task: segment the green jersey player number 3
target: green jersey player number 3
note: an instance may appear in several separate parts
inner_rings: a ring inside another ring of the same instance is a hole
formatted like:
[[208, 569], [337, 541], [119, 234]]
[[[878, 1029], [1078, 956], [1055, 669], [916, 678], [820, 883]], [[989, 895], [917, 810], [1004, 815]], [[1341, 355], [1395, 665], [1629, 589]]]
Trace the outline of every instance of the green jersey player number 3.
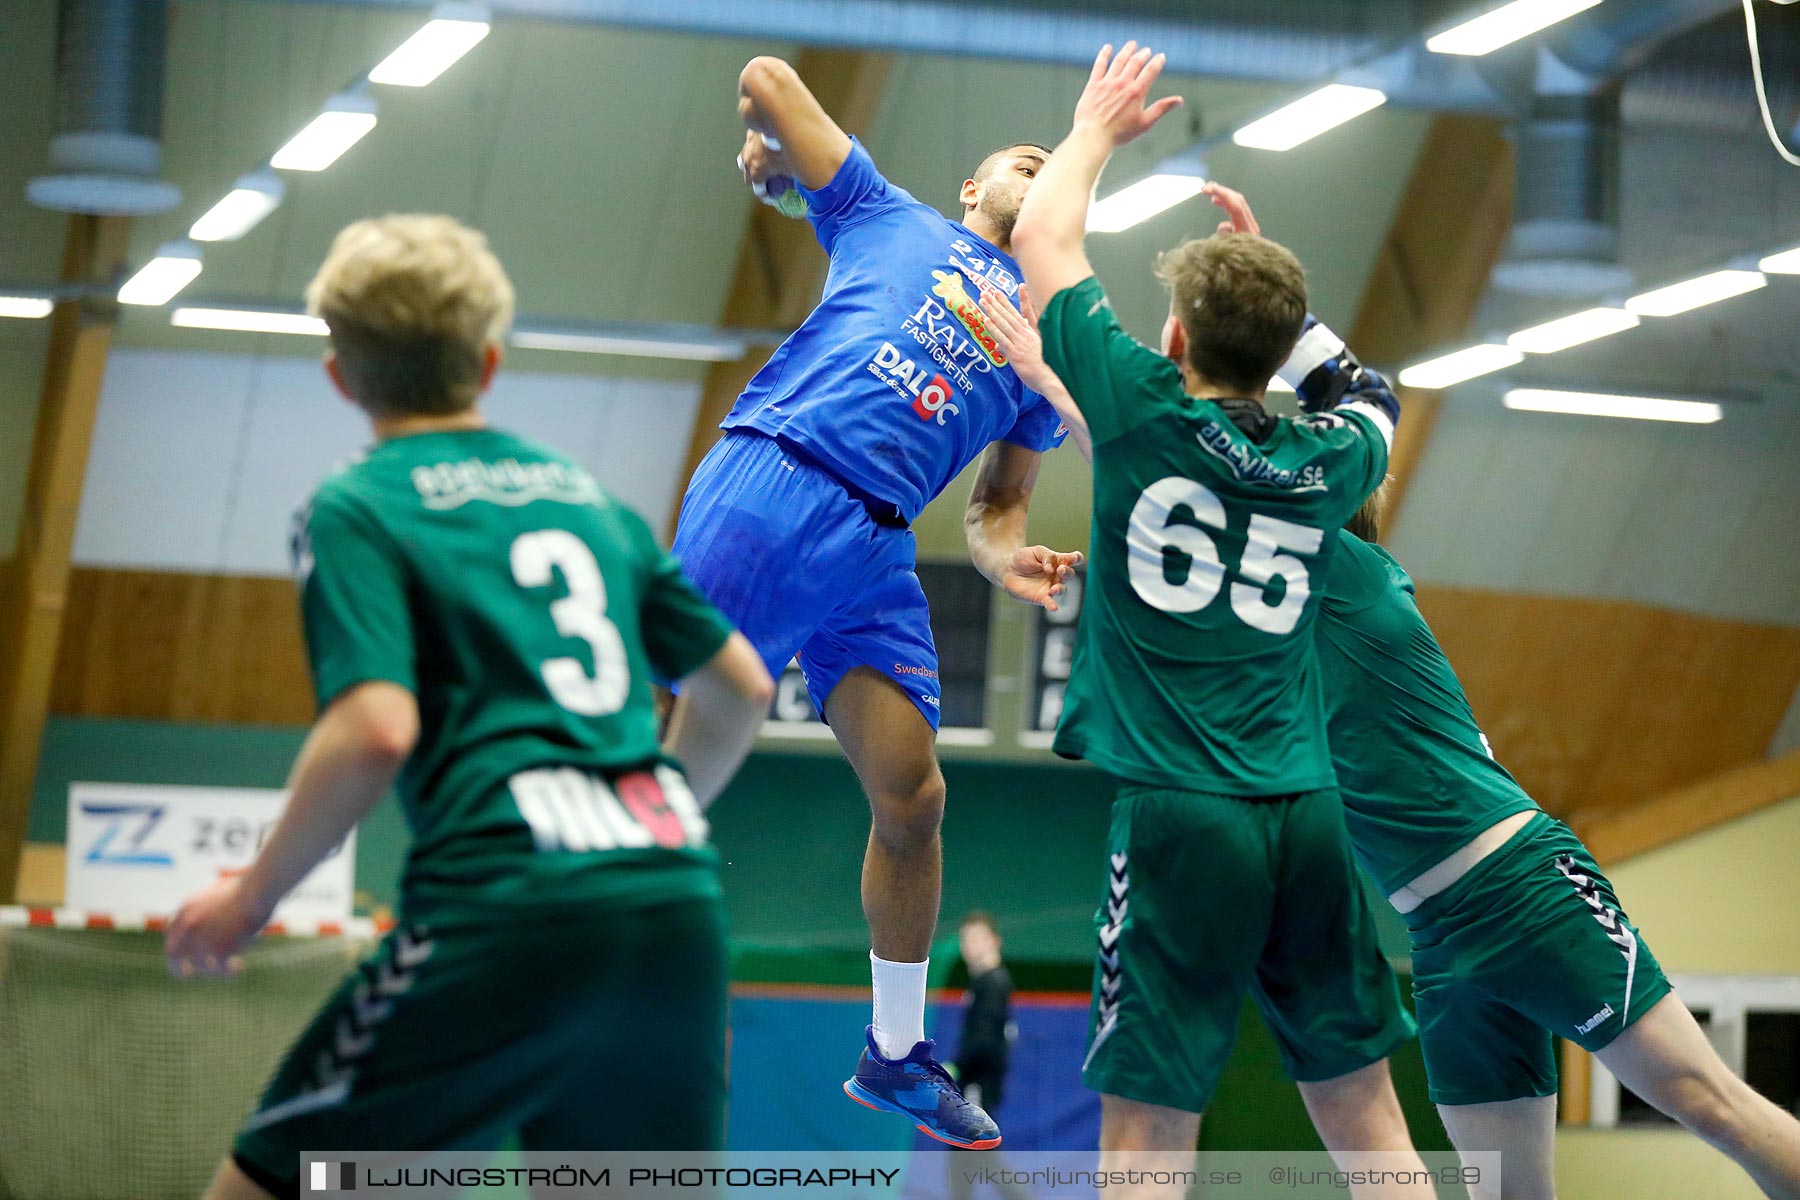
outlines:
[[521, 587], [530, 589], [554, 587], [554, 573], [561, 572], [568, 594], [550, 603], [550, 613], [560, 634], [585, 641], [591, 649], [594, 667], [591, 675], [578, 658], [565, 656], [544, 660], [540, 671], [552, 698], [569, 711], [589, 716], [604, 716], [623, 708], [629, 692], [630, 675], [624, 644], [618, 628], [606, 615], [608, 591], [593, 552], [577, 536], [564, 529], [546, 529], [520, 535], [511, 545], [510, 560], [514, 578]]

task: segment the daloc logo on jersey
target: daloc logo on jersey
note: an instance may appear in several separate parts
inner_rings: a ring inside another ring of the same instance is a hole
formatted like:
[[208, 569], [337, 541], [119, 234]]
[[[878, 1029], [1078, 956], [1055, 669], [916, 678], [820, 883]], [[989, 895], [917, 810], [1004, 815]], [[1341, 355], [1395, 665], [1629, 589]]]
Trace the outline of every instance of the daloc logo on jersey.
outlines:
[[927, 379], [928, 371], [889, 343], [884, 342], [867, 369], [903, 397], [911, 399], [913, 409], [920, 420], [935, 420], [938, 425], [945, 426], [948, 417], [960, 413], [960, 408], [951, 402], [957, 393], [942, 374], [933, 374]]

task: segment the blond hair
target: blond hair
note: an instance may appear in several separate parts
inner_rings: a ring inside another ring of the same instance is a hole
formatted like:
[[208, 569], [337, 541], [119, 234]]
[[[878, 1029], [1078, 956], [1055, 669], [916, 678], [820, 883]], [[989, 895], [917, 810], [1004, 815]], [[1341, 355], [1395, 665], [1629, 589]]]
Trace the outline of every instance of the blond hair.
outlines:
[[1388, 474], [1346, 523], [1343, 529], [1371, 545], [1379, 543], [1393, 477]]
[[1206, 381], [1258, 396], [1295, 347], [1307, 313], [1306, 279], [1300, 263], [1288, 249], [1254, 234], [1227, 233], [1189, 241], [1157, 257], [1155, 273], [1171, 293], [1173, 310], [1186, 335], [1188, 362]]
[[446, 415], [471, 407], [481, 391], [487, 347], [500, 345], [513, 318], [514, 289], [483, 235], [447, 216], [403, 214], [356, 221], [340, 232], [306, 292], [308, 311], [325, 320], [345, 383], [359, 404], [375, 415]]

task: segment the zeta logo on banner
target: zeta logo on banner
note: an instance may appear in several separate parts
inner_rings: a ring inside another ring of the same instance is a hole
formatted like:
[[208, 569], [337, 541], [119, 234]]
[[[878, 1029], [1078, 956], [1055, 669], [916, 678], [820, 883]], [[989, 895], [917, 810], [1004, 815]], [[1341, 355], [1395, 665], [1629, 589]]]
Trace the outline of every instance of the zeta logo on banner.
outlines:
[[[281, 790], [98, 783], [75, 783], [69, 788], [65, 904], [72, 908], [118, 915], [170, 916], [199, 888], [248, 868], [281, 812], [287, 798]], [[298, 924], [342, 922], [350, 916], [353, 896], [354, 834], [299, 883], [274, 913], [274, 921]]]
[[165, 817], [167, 809], [162, 805], [142, 803], [90, 803], [80, 805], [81, 816], [96, 818], [104, 822], [101, 833], [87, 847], [84, 860], [90, 864], [171, 866], [174, 858], [165, 851], [144, 849], [145, 843]]

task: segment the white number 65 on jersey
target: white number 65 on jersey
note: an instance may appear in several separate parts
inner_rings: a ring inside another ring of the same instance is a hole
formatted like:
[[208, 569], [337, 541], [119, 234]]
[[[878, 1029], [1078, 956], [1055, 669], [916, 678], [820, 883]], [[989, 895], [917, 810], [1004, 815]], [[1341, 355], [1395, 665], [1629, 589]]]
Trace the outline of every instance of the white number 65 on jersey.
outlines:
[[[1222, 532], [1226, 527], [1225, 507], [1216, 494], [1197, 481], [1169, 475], [1143, 490], [1129, 517], [1127, 532], [1128, 574], [1134, 590], [1147, 603], [1163, 612], [1184, 613], [1202, 610], [1217, 597], [1224, 584], [1225, 572], [1214, 538], [1195, 525], [1169, 523], [1175, 507], [1186, 506], [1200, 524]], [[1283, 550], [1315, 555], [1322, 545], [1323, 531], [1260, 514], [1253, 514], [1246, 533], [1246, 547], [1237, 571], [1246, 582], [1233, 582], [1229, 593], [1232, 612], [1247, 626], [1276, 635], [1286, 635], [1295, 629], [1311, 590], [1306, 563]], [[1175, 585], [1165, 575], [1165, 548], [1173, 548], [1189, 556], [1192, 562], [1185, 580]], [[1277, 577], [1285, 581], [1285, 591], [1278, 603], [1269, 603], [1268, 585]]]

